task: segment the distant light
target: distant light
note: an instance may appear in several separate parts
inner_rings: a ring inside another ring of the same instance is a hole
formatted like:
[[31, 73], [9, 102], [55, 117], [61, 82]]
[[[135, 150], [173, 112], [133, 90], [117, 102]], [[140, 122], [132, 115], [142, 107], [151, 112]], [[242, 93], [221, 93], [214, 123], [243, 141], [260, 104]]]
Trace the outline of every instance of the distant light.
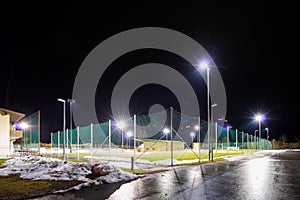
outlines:
[[269, 129], [267, 128], [264, 129], [267, 131], [269, 131]]
[[60, 98], [59, 98], [56, 100], [64, 103], [66, 102], [66, 101]]
[[117, 123], [117, 127], [122, 130], [125, 128], [126, 124], [125, 122], [121, 120], [122, 121], [118, 121]]
[[133, 135], [131, 131], [127, 131], [129, 132], [126, 132], [126, 137], [128, 138], [132, 136]]
[[166, 134], [170, 133], [170, 130], [168, 128], [164, 128], [163, 131], [164, 134]]
[[27, 123], [23, 122], [19, 125], [21, 129], [27, 129], [29, 126]]
[[195, 125], [194, 128], [195, 130], [199, 130], [200, 128], [200, 126], [199, 125]]
[[201, 69], [205, 69], [208, 68], [208, 64], [204, 62], [203, 63], [199, 63], [201, 64], [199, 65]]
[[263, 120], [263, 116], [259, 114], [255, 116], [255, 120], [260, 122], [261, 121]]
[[74, 99], [67, 99], [67, 101], [71, 103], [75, 103], [77, 101]]
[[218, 105], [216, 104], [212, 104], [211, 107], [216, 107]]
[[196, 133], [192, 132], [190, 133], [191, 137], [194, 137], [196, 135], [194, 134]]

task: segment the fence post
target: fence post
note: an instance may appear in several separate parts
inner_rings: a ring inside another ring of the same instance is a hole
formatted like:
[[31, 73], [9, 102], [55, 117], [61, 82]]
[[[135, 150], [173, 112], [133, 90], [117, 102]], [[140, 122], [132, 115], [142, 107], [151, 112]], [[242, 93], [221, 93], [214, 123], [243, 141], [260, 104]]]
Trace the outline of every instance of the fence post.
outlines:
[[236, 149], [237, 151], [238, 141], [238, 130], [236, 128]]
[[171, 139], [171, 166], [173, 166], [173, 135], [172, 137], [173, 133], [173, 125], [172, 121], [173, 115], [172, 117], [173, 113], [173, 109], [171, 106], [170, 111], [170, 125], [171, 133], [170, 131], [171, 135], [170, 133]]
[[60, 144], [60, 131], [58, 131], [58, 142], [57, 153], [59, 157]]
[[225, 127], [227, 128], [227, 152], [228, 154], [229, 146], [229, 131], [230, 127], [229, 126]]
[[69, 131], [70, 130], [66, 129], [66, 156], [67, 154], [69, 145], [68, 140], [69, 142]]
[[50, 136], [51, 138], [50, 137], [51, 145], [51, 153], [52, 155], [52, 150], [53, 146], [52, 148], [53, 144], [53, 134], [52, 131]]
[[200, 142], [201, 139], [200, 134], [201, 132], [200, 131], [201, 127], [200, 122], [200, 115], [198, 118], [198, 125], [199, 127], [198, 132], [198, 136], [199, 150], [198, 148], [199, 152], [199, 163], [200, 161], [200, 145], [201, 147]]
[[134, 135], [133, 139], [134, 147], [134, 158], [135, 158], [136, 144], [136, 115], [134, 115], [134, 130], [133, 128]]
[[242, 149], [244, 149], [244, 131], [242, 131]]
[[92, 156], [93, 142], [93, 125], [91, 122], [91, 127], [90, 131], [91, 129], [90, 134], [90, 138], [91, 136], [90, 141], [91, 139], [90, 152]]
[[109, 120], [109, 158], [110, 160], [111, 152], [111, 120]]
[[217, 125], [218, 127], [217, 122], [215, 122], [215, 135], [216, 139], [215, 137], [215, 142], [216, 148], [215, 146], [216, 152], [216, 156], [214, 157], [217, 157], [218, 141], [218, 132]]
[[79, 143], [80, 131], [79, 133], [80, 129], [81, 128], [77, 127], [77, 160], [79, 160]]

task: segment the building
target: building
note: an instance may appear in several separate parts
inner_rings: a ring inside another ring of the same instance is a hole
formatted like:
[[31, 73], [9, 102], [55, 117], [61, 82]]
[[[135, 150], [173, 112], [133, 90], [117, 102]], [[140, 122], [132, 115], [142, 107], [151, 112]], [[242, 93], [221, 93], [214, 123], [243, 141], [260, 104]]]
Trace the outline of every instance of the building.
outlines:
[[19, 130], [16, 130], [13, 124], [18, 121], [25, 116], [24, 114], [9, 110], [8, 109], [0, 108], [0, 157], [6, 157], [4, 158], [11, 157], [9, 156], [13, 153], [14, 147], [14, 142], [20, 142], [21, 144], [23, 132]]
[[[141, 152], [150, 151], [170, 151], [171, 149], [171, 141], [169, 140], [165, 140], [147, 139], [138, 139], [137, 141], [141, 142], [142, 144], [139, 146], [138, 151], [143, 151]], [[179, 141], [173, 141], [173, 149], [174, 151], [179, 150], [184, 150], [184, 146], [185, 142]]]

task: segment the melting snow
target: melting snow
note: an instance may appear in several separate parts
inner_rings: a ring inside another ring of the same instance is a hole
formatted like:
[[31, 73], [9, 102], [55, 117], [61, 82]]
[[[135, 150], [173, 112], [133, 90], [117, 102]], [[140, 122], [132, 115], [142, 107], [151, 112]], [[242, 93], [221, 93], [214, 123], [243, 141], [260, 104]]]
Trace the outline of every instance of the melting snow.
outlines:
[[73, 189], [77, 190], [85, 186], [97, 185], [105, 183], [113, 183], [115, 182], [132, 180], [138, 178], [139, 176], [123, 171], [117, 167], [112, 165], [101, 165], [103, 172], [108, 172], [108, 174], [100, 177], [93, 180], [86, 178], [86, 175], [91, 173], [92, 164], [83, 163], [79, 163], [65, 162], [61, 160], [57, 159], [38, 156], [28, 156], [24, 157], [16, 157], [7, 161], [2, 165], [6, 167], [0, 169], [0, 176], [6, 176], [10, 174], [19, 174], [21, 178], [25, 179], [40, 180], [53, 180], [57, 181], [62, 180], [76, 180], [85, 182], [67, 190], [57, 192], [64, 192]]

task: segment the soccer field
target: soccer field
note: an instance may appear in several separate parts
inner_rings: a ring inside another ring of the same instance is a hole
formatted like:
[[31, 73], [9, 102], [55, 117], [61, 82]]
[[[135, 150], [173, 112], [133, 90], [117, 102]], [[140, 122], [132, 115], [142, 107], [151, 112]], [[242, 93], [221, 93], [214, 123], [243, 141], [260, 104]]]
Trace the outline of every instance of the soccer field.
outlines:
[[[132, 157], [133, 157], [133, 150], [129, 150], [123, 151], [115, 149], [109, 156], [107, 152], [108, 151], [104, 151], [100, 150], [99, 151], [95, 150], [91, 153], [85, 152], [78, 155], [76, 152], [67, 154], [68, 159], [72, 160], [75, 159], [75, 161], [78, 157], [80, 161], [81, 160], [88, 156], [105, 158], [109, 159], [110, 156], [115, 158], [120, 158], [120, 159], [124, 158], [128, 159]], [[151, 162], [164, 160], [171, 159], [171, 151], [151, 151], [147, 152], [135, 152], [135, 159], [146, 160]], [[197, 152], [190, 150], [185, 150], [181, 151], [173, 151], [173, 159], [176, 160], [180, 161], [189, 160], [195, 160], [199, 159], [198, 156], [199, 152]], [[234, 155], [250, 153], [255, 152], [255, 150], [218, 150], [217, 153], [214, 149], [213, 153], [213, 157], [216, 158], [221, 158], [225, 156], [230, 156]], [[204, 160], [208, 159], [208, 151], [206, 150], [201, 150], [200, 153], [200, 160]], [[61, 158], [64, 156], [60, 153], [58, 154], [52, 154], [52, 157], [57, 157]]]

